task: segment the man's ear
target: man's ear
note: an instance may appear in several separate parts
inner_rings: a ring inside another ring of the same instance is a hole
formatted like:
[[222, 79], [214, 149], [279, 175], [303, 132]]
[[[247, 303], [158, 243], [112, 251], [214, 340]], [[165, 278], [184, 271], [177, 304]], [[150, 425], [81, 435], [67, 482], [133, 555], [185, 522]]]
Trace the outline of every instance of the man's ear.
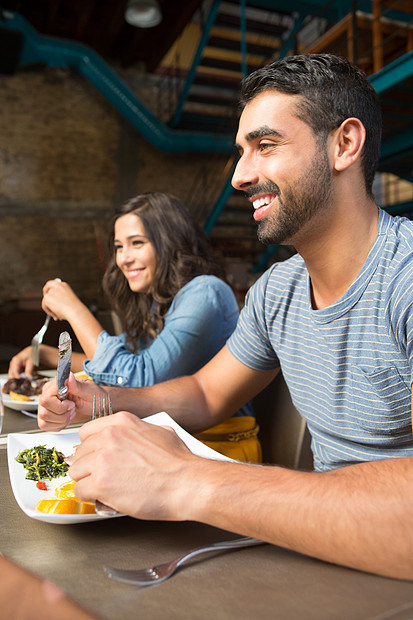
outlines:
[[334, 166], [337, 171], [343, 171], [356, 162], [360, 157], [365, 142], [366, 132], [365, 127], [359, 119], [355, 118], [347, 118], [334, 133]]

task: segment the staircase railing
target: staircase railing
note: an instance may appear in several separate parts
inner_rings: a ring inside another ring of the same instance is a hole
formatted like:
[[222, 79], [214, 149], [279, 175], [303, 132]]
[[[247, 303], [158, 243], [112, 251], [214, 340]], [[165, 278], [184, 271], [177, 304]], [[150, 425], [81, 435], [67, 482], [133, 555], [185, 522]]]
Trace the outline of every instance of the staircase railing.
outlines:
[[175, 130], [171, 130], [163, 124], [159, 120], [136, 96], [107, 64], [92, 50], [86, 46], [79, 44], [38, 34], [25, 19], [16, 13], [0, 10], [0, 27], [22, 32], [24, 36], [24, 43], [20, 60], [20, 66], [38, 63], [48, 66], [69, 67], [75, 68], [98, 89], [113, 106], [153, 145], [163, 151], [172, 153], [193, 151], [200, 152], [230, 153], [233, 149], [231, 137], [224, 135], [215, 135]]
[[189, 91], [192, 85], [206, 44], [209, 38], [211, 29], [215, 21], [219, 8], [221, 0], [213, 0], [213, 2], [205, 23], [202, 28], [202, 32], [200, 40], [186, 80], [173, 116], [169, 124], [173, 127], [178, 124], [182, 114], [183, 108], [188, 96]]

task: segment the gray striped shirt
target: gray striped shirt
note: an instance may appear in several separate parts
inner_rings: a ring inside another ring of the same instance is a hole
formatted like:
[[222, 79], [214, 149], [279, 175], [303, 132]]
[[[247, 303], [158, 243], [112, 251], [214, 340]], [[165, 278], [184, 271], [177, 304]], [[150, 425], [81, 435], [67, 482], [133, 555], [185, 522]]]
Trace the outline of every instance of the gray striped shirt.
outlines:
[[256, 370], [274, 369], [280, 366], [296, 407], [307, 422], [312, 438], [315, 468], [322, 471], [357, 462], [413, 455], [413, 441], [411, 417], [411, 390], [413, 363], [413, 223], [404, 218], [394, 218], [379, 209], [378, 234], [365, 263], [356, 279], [344, 295], [329, 307], [318, 310], [311, 309], [309, 277], [303, 260], [298, 254], [284, 262], [274, 264], [250, 289], [236, 329], [227, 343], [230, 351], [242, 363]]

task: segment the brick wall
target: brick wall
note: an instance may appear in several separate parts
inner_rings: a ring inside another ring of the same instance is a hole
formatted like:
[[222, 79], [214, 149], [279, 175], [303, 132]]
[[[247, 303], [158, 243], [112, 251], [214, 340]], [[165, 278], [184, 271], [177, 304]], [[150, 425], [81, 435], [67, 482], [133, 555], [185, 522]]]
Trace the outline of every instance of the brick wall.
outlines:
[[[58, 276], [68, 281], [86, 303], [94, 303], [99, 297], [102, 268], [102, 256], [98, 249], [106, 244], [107, 223], [116, 204], [139, 192], [150, 191], [166, 191], [179, 195], [190, 207], [192, 180], [204, 170], [218, 169], [225, 165], [226, 158], [197, 154], [170, 155], [159, 151], [146, 142], [90, 84], [73, 71], [37, 68], [20, 71], [15, 76], [0, 76], [0, 283], [0, 308], [10, 301], [29, 295], [40, 297], [41, 288], [47, 279]], [[200, 221], [206, 214], [198, 211], [193, 216]]]

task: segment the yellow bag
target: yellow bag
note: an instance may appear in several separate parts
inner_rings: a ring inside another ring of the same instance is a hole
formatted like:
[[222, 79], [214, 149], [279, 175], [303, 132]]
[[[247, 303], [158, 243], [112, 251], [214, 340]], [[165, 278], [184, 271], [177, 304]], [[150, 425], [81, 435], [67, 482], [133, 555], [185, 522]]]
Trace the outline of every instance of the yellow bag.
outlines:
[[195, 435], [195, 437], [213, 449], [233, 459], [246, 462], [262, 463], [262, 452], [260, 443], [258, 439], [259, 428], [254, 417], [250, 416], [238, 417], [232, 417], [225, 421], [201, 433]]

